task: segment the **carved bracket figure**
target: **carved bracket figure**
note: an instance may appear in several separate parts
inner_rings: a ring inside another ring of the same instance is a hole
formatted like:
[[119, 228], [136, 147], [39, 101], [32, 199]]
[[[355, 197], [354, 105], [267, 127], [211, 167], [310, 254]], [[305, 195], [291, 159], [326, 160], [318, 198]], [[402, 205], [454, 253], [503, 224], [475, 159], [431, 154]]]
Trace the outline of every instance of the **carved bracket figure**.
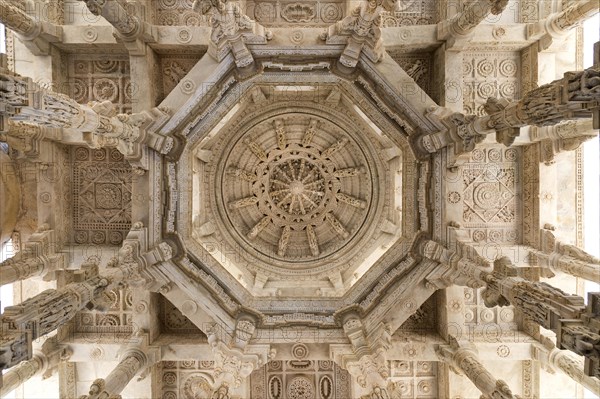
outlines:
[[240, 7], [236, 4], [227, 0], [195, 0], [193, 7], [195, 11], [203, 15], [210, 14], [211, 28], [211, 38], [208, 53], [216, 60], [220, 62], [231, 52], [235, 60], [237, 67], [242, 68], [253, 64], [254, 59], [246, 44], [264, 44], [273, 37], [272, 32], [266, 29], [243, 13]]
[[395, 11], [397, 4], [397, 0], [372, 0], [368, 1], [364, 1], [352, 11], [350, 15], [332, 25], [321, 35], [321, 39], [326, 41], [327, 44], [347, 44], [339, 60], [342, 65], [349, 68], [355, 68], [358, 62], [361, 53], [365, 54], [370, 61], [377, 62], [383, 58], [385, 52], [381, 36], [381, 25], [382, 21], [381, 14], [386, 11], [391, 12]]

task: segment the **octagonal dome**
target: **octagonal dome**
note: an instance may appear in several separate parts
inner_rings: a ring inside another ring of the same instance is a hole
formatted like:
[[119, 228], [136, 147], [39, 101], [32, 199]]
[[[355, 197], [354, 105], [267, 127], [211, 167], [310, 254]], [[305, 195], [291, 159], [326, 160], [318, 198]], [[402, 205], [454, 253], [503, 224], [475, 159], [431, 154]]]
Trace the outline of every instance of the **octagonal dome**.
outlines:
[[356, 100], [335, 84], [294, 86], [280, 85], [253, 85], [233, 103], [221, 101], [223, 118], [215, 122], [211, 129], [197, 129], [189, 134], [186, 149], [191, 197], [188, 210], [191, 221], [190, 237], [193, 244], [185, 244], [193, 253], [195, 247], [202, 250], [203, 261], [208, 257], [220, 264], [255, 296], [341, 296], [402, 236], [403, 164], [415, 160], [400, 147], [408, 146], [400, 131], [390, 131], [392, 123], [380, 127], [356, 104]]

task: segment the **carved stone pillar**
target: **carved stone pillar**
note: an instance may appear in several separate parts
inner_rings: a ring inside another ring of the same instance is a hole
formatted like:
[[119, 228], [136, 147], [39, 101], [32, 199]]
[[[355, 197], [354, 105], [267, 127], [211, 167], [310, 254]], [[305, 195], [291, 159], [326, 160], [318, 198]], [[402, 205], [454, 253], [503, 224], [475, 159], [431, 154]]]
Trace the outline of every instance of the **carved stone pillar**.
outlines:
[[[534, 126], [530, 127], [529, 132], [529, 142], [539, 142], [541, 147], [541, 160], [548, 165], [554, 163], [554, 155], [566, 151], [573, 151], [579, 148], [582, 143], [591, 139], [598, 135], [598, 131], [593, 128], [593, 121], [590, 119], [582, 119], [584, 120], [567, 121], [551, 126], [544, 126], [540, 127]], [[520, 143], [524, 141], [519, 139]]]
[[21, 361], [30, 359], [32, 355], [31, 341], [40, 337], [56, 329], [73, 318], [76, 314], [91, 302], [100, 297], [108, 283], [107, 279], [99, 277], [94, 277], [82, 282], [70, 284], [62, 288], [47, 290], [25, 301], [18, 305], [7, 307], [1, 316], [2, 326], [2, 339], [0, 343], [0, 369], [13, 366]]
[[25, 301], [18, 305], [6, 307], [2, 317], [3, 326], [8, 330], [25, 330], [30, 331], [34, 339], [54, 330], [69, 320], [95, 298], [99, 296], [107, 284], [107, 280], [100, 277], [96, 277], [83, 282], [70, 284], [63, 288], [55, 290], [53, 289], [47, 290]]
[[[443, 40], [447, 41], [446, 46], [446, 50], [452, 49], [459, 50], [463, 48], [466, 40], [477, 26], [490, 14], [497, 15], [501, 14], [508, 3], [508, 0], [476, 0], [467, 4], [463, 11], [457, 14], [449, 20], [443, 21], [438, 24], [438, 40]], [[463, 45], [460, 45], [461, 41]]]
[[9, 370], [3, 375], [2, 384], [0, 388], [0, 397], [4, 397], [18, 387], [34, 376], [43, 373], [45, 379], [52, 374], [59, 363], [68, 359], [71, 355], [71, 351], [58, 344], [55, 336], [46, 340], [42, 346], [41, 351], [34, 352], [33, 357], [29, 360], [23, 361]]
[[502, 380], [497, 380], [481, 363], [478, 359], [477, 352], [474, 347], [467, 345], [460, 345], [454, 337], [450, 337], [449, 345], [440, 345], [436, 350], [439, 360], [447, 364], [453, 372], [466, 377], [483, 393], [482, 398], [507, 399], [514, 399], [518, 397], [513, 395], [507, 384]]
[[[0, 165], [2, 165], [2, 171], [0, 174], [0, 202], [2, 206], [0, 210], [0, 252], [2, 249], [2, 245], [10, 239], [13, 233], [18, 221], [19, 210], [21, 205], [21, 179], [17, 171], [16, 162], [12, 160], [7, 153], [0, 149]], [[2, 272], [0, 272], [0, 280], [2, 277]], [[2, 105], [0, 106], [1, 111]]]
[[381, 36], [381, 14], [386, 11], [393, 12], [397, 4], [397, 0], [377, 0], [375, 1], [362, 1], [360, 5], [355, 8], [350, 15], [330, 26], [325, 33], [321, 35], [321, 39], [326, 41], [327, 44], [347, 44], [339, 60], [341, 65], [348, 68], [355, 68], [358, 62], [361, 53], [365, 54], [370, 61], [377, 62], [381, 60], [385, 52]]
[[237, 67], [242, 68], [253, 64], [254, 60], [252, 55], [246, 45], [249, 44], [266, 44], [273, 36], [272, 32], [266, 29], [243, 13], [242, 9], [236, 4], [232, 2], [220, 0], [213, 0], [206, 2], [195, 0], [192, 8], [197, 12], [203, 15], [210, 14], [212, 27], [210, 43], [208, 53], [216, 60], [220, 62], [231, 52], [234, 58]]
[[36, 276], [40, 276], [55, 270], [64, 268], [66, 260], [64, 255], [57, 253], [56, 242], [53, 230], [46, 230], [42, 228], [32, 235], [26, 244], [24, 249], [15, 256], [0, 263], [0, 286]]
[[540, 232], [541, 250], [536, 250], [532, 252], [536, 257], [541, 266], [547, 267], [553, 270], [565, 273], [597, 283], [600, 283], [600, 260], [577, 247], [569, 244], [562, 243], [556, 240], [554, 235], [550, 230], [544, 229]]
[[[139, 9], [133, 10], [126, 7], [125, 3], [117, 0], [79, 0], [84, 2], [92, 14], [104, 17], [116, 30], [116, 37], [124, 42], [132, 55], [143, 55], [145, 52], [145, 43], [156, 42], [158, 35], [158, 28], [142, 20], [140, 16], [144, 14], [144, 11]], [[134, 7], [139, 7], [139, 4], [129, 3], [127, 6]]]
[[521, 312], [525, 318], [547, 329], [552, 330], [557, 333], [557, 346], [562, 349], [568, 349], [585, 357], [585, 374], [592, 376], [600, 376], [600, 293], [590, 293], [587, 308], [582, 297], [575, 295], [570, 295], [546, 283], [528, 281], [516, 276], [517, 271], [508, 258], [504, 257], [494, 261], [494, 271], [483, 276], [488, 288], [481, 294], [487, 307], [512, 305]]
[[5, 104], [5, 115], [0, 120], [0, 133], [5, 132], [5, 139], [13, 147], [32, 157], [39, 155], [39, 147], [42, 140], [49, 140], [71, 145], [86, 145], [92, 148], [115, 147], [136, 167], [146, 168], [145, 162], [145, 144], [164, 154], [169, 153], [174, 145], [173, 138], [162, 136], [156, 133], [161, 124], [166, 123], [167, 115], [162, 110], [156, 109], [135, 114], [116, 114], [115, 105], [108, 101], [100, 103], [94, 102], [83, 106], [67, 96], [42, 89], [29, 79], [0, 73], [0, 98]]
[[590, 377], [584, 373], [584, 362], [570, 351], [554, 348], [548, 355], [548, 362], [552, 368], [559, 370], [570, 377], [575, 381], [583, 386], [600, 397], [600, 381], [598, 378]]
[[580, 72], [566, 72], [563, 78], [530, 91], [519, 101], [509, 102], [505, 99], [500, 100], [490, 97], [484, 107], [488, 115], [479, 117], [471, 115], [466, 116], [459, 113], [444, 113], [438, 110], [429, 116], [438, 120], [445, 126], [445, 130], [422, 137], [416, 142], [423, 153], [435, 153], [440, 149], [451, 144], [455, 144], [455, 153], [470, 152], [487, 134], [496, 133], [496, 141], [510, 147], [519, 134], [521, 127], [528, 125], [545, 126], [554, 125], [564, 120], [590, 118], [596, 119], [600, 117], [598, 103], [600, 99], [600, 69], [593, 67]]
[[36, 55], [48, 55], [50, 50], [50, 43], [54, 42], [58, 42], [62, 40], [62, 28], [49, 22], [38, 21], [7, 0], [0, 0], [0, 22], [19, 35], [25, 45]]
[[81, 397], [87, 399], [93, 399], [116, 398], [133, 378], [138, 373], [147, 365], [148, 361], [144, 352], [138, 349], [129, 349], [120, 357], [120, 361], [116, 368], [112, 370], [110, 374], [104, 379], [96, 379], [90, 387], [89, 394]]
[[552, 43], [553, 39], [562, 38], [572, 29], [582, 24], [587, 19], [600, 12], [600, 6], [596, 0], [583, 0], [574, 2], [571, 6], [560, 12], [554, 14], [539, 22], [527, 25], [527, 33], [528, 39], [539, 39], [539, 50], [546, 50]]

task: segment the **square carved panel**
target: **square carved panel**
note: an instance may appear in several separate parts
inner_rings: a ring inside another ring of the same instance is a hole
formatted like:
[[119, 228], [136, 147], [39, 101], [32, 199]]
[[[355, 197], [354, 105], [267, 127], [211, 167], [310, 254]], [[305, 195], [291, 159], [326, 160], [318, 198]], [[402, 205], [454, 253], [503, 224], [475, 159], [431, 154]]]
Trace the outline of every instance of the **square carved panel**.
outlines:
[[115, 245], [120, 245], [131, 228], [132, 172], [130, 165], [123, 159], [123, 155], [115, 149], [90, 149], [83, 147], [77, 147], [72, 150], [71, 158], [73, 163], [73, 242], [78, 244]]
[[68, 69], [69, 95], [79, 103], [86, 104], [91, 101], [110, 101], [114, 104], [118, 113], [124, 113], [131, 112], [133, 95], [135, 96], [137, 89], [132, 83], [130, 77], [130, 64], [126, 56], [113, 55], [109, 58], [105, 56], [75, 54], [68, 58]]

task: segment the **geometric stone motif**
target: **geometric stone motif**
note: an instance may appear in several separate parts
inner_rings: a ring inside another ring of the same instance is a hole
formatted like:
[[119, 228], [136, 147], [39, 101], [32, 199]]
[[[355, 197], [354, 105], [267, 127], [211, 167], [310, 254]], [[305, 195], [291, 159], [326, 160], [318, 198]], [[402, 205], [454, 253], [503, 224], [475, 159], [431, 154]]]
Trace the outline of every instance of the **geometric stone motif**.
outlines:
[[77, 314], [75, 320], [75, 332], [82, 333], [96, 333], [103, 334], [122, 333], [125, 339], [134, 329], [132, 318], [133, 311], [132, 306], [133, 298], [131, 289], [120, 290], [113, 290], [103, 294], [103, 304], [107, 306], [106, 311], [82, 311]]
[[214, 370], [214, 361], [201, 361], [188, 360], [184, 361], [162, 361], [162, 399], [185, 399], [210, 398], [212, 394], [212, 388], [209, 379]]
[[157, 25], [176, 26], [209, 26], [207, 17], [193, 11], [192, 8], [193, 0], [158, 0], [151, 2], [154, 7], [155, 22]]
[[117, 149], [90, 149], [83, 147], [73, 147], [71, 157], [73, 164], [73, 242], [78, 244], [113, 245], [120, 245], [131, 227], [132, 175], [131, 167], [128, 162], [123, 160], [123, 156]]
[[445, 201], [448, 212], [455, 215], [463, 230], [471, 237], [471, 241], [479, 244], [492, 243], [503, 244], [501, 243], [518, 244], [522, 239], [522, 225], [521, 220], [522, 208], [516, 204], [521, 202], [517, 195], [520, 189], [521, 181], [525, 182], [519, 173], [522, 154], [521, 148], [506, 148], [502, 146], [493, 144], [477, 148], [470, 153], [470, 160], [458, 167], [457, 175], [448, 176], [446, 189], [449, 194]]
[[282, 1], [246, 1], [246, 14], [260, 23], [270, 27], [309, 27], [322, 26], [335, 23], [344, 17], [344, 10], [345, 4], [340, 1], [305, 1], [299, 2], [295, 0], [286, 0]]
[[506, 223], [512, 222], [515, 217], [515, 170], [511, 168], [491, 168], [481, 165], [468, 165], [469, 167], [463, 169], [464, 196], [463, 219], [465, 222]]
[[105, 56], [73, 55], [68, 58], [68, 83], [67, 88], [70, 96], [81, 104], [86, 104], [91, 101], [111, 101], [115, 106], [117, 113], [127, 113], [132, 111], [132, 99], [137, 92], [130, 79], [130, 64], [126, 58], [112, 55], [109, 59]]
[[484, 105], [489, 97], [503, 98], [509, 100], [514, 100], [520, 98], [519, 72], [520, 70], [520, 53], [514, 52], [476, 53], [468, 52], [464, 54], [463, 63], [463, 107], [466, 114], [486, 115], [484, 109]]
[[390, 380], [393, 385], [392, 390], [393, 394], [392, 397], [407, 398], [438, 398], [437, 362], [415, 361], [401, 360], [399, 361], [391, 361], [391, 376]]
[[318, 398], [329, 399], [347, 399], [351, 397], [351, 378], [347, 371], [341, 369], [331, 361], [295, 360], [297, 361], [273, 361], [250, 374], [250, 399], [257, 399], [273, 398], [282, 399], [314, 399]]

